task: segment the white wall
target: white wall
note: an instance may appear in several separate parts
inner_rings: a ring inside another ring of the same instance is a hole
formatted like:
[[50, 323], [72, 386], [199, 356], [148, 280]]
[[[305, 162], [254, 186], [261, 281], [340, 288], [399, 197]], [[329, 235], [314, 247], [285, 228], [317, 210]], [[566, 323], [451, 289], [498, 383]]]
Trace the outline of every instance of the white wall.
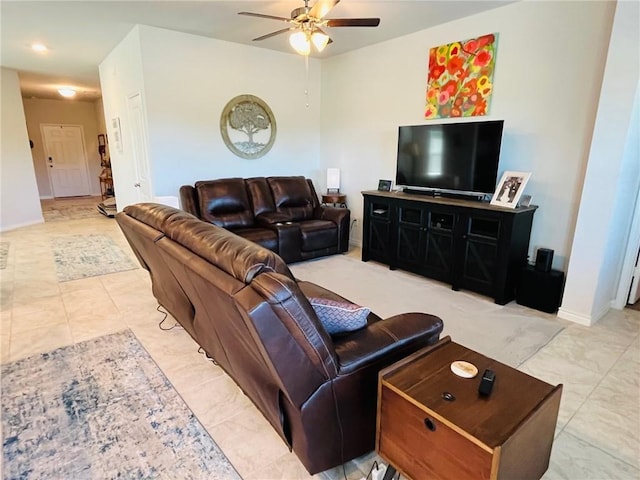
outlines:
[[[314, 179], [318, 188], [323, 177], [319, 169], [320, 135], [320, 112], [319, 61], [311, 59], [307, 76], [303, 57], [145, 26], [137, 26], [100, 66], [106, 119], [119, 114], [124, 141], [127, 139], [126, 96], [136, 91], [142, 91], [146, 109], [149, 156], [151, 161], [154, 196], [178, 196], [179, 186], [201, 180], [236, 176], [243, 177], [267, 175], [304, 175]], [[250, 160], [237, 157], [224, 145], [220, 132], [220, 116], [227, 102], [241, 93], [256, 95], [268, 104], [276, 117], [277, 133], [275, 144], [264, 157]], [[125, 153], [118, 158], [111, 143], [114, 179], [119, 209], [136, 201], [134, 192], [126, 193], [135, 174], [131, 169], [126, 140]], [[304, 91], [309, 88], [309, 107]]]
[[0, 80], [1, 88], [0, 166], [0, 231], [6, 231], [23, 226], [44, 222], [40, 204], [38, 200], [38, 193], [26, 125], [17, 72], [2, 67]]
[[100, 195], [99, 175], [101, 170], [97, 139], [98, 129], [96, 118], [96, 102], [88, 102], [72, 100], [32, 99], [24, 99], [23, 103], [29, 137], [34, 143], [32, 154], [40, 198], [52, 198], [52, 193], [40, 124], [56, 124], [79, 125], [83, 128], [91, 194]]
[[108, 137], [114, 187], [118, 209], [138, 201], [138, 192], [133, 185], [136, 183], [137, 174], [131, 150], [131, 141], [127, 135], [122, 135], [122, 152], [115, 147], [116, 139], [111, 120], [118, 117], [122, 125], [121, 130], [127, 133], [129, 126], [127, 116], [126, 100], [129, 95], [138, 92], [143, 92], [142, 63], [139, 36], [139, 28], [135, 27], [116, 47], [99, 66], [105, 123]]
[[640, 6], [638, 2], [622, 1], [617, 5], [596, 121], [581, 201], [563, 301], [559, 316], [588, 325], [594, 323], [609, 309], [617, 291], [640, 183], [640, 154], [638, 150], [638, 131], [632, 120], [634, 101], [638, 91], [640, 75], [640, 33], [639, 28]]
[[[550, 2], [526, 1], [509, 5], [325, 60], [322, 65], [322, 167], [338, 166], [342, 172], [342, 189], [348, 196], [348, 203], [354, 217], [361, 218], [363, 202], [359, 191], [375, 189], [380, 178], [394, 179], [395, 173], [398, 125], [446, 122], [451, 120], [424, 120], [423, 115], [429, 52], [431, 47], [494, 32], [498, 34], [497, 58], [492, 102], [488, 117], [472, 117], [467, 120], [504, 119], [505, 123], [499, 175], [505, 170], [520, 170], [533, 172], [526, 191], [540, 207], [535, 215], [531, 243], [531, 254], [538, 246], [555, 249], [554, 267], [565, 268], [571, 244], [583, 177], [587, 159], [615, 4], [611, 2]], [[360, 242], [361, 228], [353, 231], [354, 241]]]

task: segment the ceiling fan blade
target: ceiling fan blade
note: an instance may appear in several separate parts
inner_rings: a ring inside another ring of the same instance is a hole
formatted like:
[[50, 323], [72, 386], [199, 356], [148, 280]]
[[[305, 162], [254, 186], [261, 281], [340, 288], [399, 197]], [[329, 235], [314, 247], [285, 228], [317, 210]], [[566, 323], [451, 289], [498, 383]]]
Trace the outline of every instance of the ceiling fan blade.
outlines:
[[263, 14], [248, 12], [238, 12], [239, 15], [251, 16], [254, 17], [271, 19], [283, 21], [287, 22], [291, 22], [291, 19], [289, 18], [282, 17]]
[[308, 15], [317, 19], [321, 19], [341, 0], [317, 0], [309, 12]]
[[253, 41], [258, 41], [262, 40], [281, 34], [289, 31], [295, 28], [293, 27], [289, 28], [287, 28], [276, 31], [259, 37], [253, 39]]
[[327, 27], [377, 27], [380, 23], [380, 18], [346, 18], [344, 19], [329, 19], [325, 21]]

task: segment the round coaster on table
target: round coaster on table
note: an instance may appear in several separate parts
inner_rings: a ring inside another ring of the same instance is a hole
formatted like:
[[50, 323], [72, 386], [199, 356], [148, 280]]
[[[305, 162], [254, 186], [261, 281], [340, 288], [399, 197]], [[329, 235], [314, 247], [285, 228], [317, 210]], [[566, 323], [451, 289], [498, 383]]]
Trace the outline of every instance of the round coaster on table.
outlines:
[[458, 376], [465, 378], [474, 378], [478, 374], [478, 370], [476, 366], [468, 362], [464, 361], [453, 361], [450, 367], [452, 372]]

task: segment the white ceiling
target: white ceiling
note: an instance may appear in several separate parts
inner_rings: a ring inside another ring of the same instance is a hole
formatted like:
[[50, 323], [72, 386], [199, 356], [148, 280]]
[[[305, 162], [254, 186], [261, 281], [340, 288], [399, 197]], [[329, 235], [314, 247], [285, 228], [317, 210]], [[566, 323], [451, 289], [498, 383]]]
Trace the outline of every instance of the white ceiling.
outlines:
[[[92, 100], [100, 96], [98, 65], [137, 23], [182, 32], [291, 53], [286, 34], [275, 36], [259, 42], [252, 42], [253, 38], [287, 27], [285, 22], [237, 15], [241, 10], [289, 18], [291, 10], [305, 5], [303, 0], [210, 1], [90, 1], [51, 1], [1, 0], [0, 62], [2, 66], [18, 70], [23, 97], [58, 98], [57, 87], [64, 85], [76, 86], [78, 100]], [[355, 27], [333, 28], [327, 30], [333, 41], [322, 54], [312, 53], [315, 57], [324, 58], [387, 40], [510, 3], [515, 0], [414, 0], [408, 1], [342, 0], [325, 18], [381, 17], [380, 27]], [[51, 49], [46, 54], [37, 54], [29, 48], [34, 41], [43, 43]]]

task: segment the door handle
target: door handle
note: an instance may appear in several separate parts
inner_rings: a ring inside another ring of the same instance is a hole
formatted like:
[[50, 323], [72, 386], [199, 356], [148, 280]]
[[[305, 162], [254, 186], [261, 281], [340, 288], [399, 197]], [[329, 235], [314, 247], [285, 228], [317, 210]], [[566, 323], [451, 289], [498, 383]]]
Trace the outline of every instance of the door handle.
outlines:
[[48, 157], [48, 162], [50, 163], [54, 162], [53, 161], [52, 157]]
[[134, 187], [138, 188], [142, 185], [138, 182], [136, 183], [134, 183]]

